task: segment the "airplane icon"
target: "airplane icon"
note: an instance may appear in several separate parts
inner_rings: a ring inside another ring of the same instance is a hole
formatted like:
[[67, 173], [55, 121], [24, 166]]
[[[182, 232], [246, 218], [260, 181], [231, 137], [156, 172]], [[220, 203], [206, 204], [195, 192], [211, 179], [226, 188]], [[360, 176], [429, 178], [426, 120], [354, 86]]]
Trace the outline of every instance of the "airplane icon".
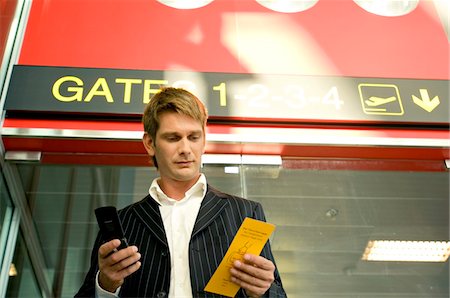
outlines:
[[397, 86], [393, 84], [382, 84], [366, 83], [358, 84], [358, 88], [361, 102], [364, 113], [370, 115], [381, 115], [400, 116], [404, 114], [404, 112], [402, 104], [399, 90]]
[[396, 97], [394, 96], [389, 97], [385, 98], [381, 97], [371, 96], [368, 100], [364, 100], [368, 107], [369, 106], [373, 107], [378, 106], [391, 102], [396, 101]]

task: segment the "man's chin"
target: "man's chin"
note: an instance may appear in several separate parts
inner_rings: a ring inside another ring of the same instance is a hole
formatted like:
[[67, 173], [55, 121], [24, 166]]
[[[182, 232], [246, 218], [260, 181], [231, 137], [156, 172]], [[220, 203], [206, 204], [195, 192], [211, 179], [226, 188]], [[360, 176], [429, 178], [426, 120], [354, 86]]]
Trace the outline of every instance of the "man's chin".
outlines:
[[189, 181], [195, 179], [197, 179], [200, 173], [198, 170], [194, 170], [191, 168], [181, 168], [183, 169], [179, 169], [176, 174], [177, 180], [182, 181]]

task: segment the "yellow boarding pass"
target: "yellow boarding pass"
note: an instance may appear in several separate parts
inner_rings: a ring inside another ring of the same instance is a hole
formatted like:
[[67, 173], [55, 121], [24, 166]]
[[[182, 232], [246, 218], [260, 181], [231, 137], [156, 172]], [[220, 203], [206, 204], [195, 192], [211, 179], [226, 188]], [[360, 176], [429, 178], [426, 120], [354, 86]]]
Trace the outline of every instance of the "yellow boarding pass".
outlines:
[[206, 286], [204, 290], [210, 292], [230, 297], [234, 297], [239, 290], [240, 286], [232, 282], [230, 270], [233, 266], [233, 262], [237, 260], [243, 261], [244, 254], [248, 253], [256, 255], [259, 255], [270, 236], [275, 229], [275, 225], [250, 218], [245, 218], [242, 224], [234, 238], [227, 252], [213, 275]]

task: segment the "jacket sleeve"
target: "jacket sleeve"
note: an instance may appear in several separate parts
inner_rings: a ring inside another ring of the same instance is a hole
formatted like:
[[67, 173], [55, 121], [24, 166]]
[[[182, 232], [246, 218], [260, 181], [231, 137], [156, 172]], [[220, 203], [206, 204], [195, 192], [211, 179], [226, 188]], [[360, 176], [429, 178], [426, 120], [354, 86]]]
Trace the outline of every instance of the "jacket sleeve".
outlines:
[[[267, 241], [261, 253], [261, 257], [262, 256], [274, 263], [275, 267], [274, 277], [274, 281], [269, 289], [262, 297], [287, 297], [283, 287], [276, 263], [271, 250], [270, 241]], [[254, 212], [255, 219], [266, 221], [265, 215], [261, 204], [258, 202]]]
[[83, 283], [81, 287], [74, 297], [92, 297], [92, 298], [96, 297], [95, 294], [95, 282], [96, 274], [98, 270], [98, 250], [100, 246], [101, 243], [100, 234], [98, 234], [91, 254], [91, 259], [90, 268], [86, 275]]

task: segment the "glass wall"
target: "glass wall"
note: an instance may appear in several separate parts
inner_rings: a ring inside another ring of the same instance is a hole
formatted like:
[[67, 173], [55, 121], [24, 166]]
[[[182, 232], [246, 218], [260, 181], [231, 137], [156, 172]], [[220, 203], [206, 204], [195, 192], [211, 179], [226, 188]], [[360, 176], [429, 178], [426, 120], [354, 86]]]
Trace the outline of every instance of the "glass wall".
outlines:
[[33, 269], [25, 242], [23, 239], [24, 235], [22, 233], [18, 240], [15, 251], [12, 265], [14, 265], [14, 272], [11, 272], [8, 283], [7, 292], [6, 297], [42, 297], [42, 293], [38, 285], [36, 278], [36, 274]]
[[3, 172], [0, 169], [0, 297], [5, 296], [6, 280], [9, 276], [14, 276], [15, 270], [14, 263], [11, 264], [12, 251], [14, 247], [16, 238], [16, 233], [18, 225], [18, 219], [14, 211], [14, 207], [13, 207], [10, 194], [4, 180]]
[[[278, 226], [271, 240], [273, 249], [285, 288], [289, 297], [449, 297], [449, 262], [384, 262], [362, 261], [361, 257], [369, 240], [449, 240], [449, 172], [423, 172], [360, 170], [349, 168], [344, 170], [304, 169], [300, 161], [296, 166], [285, 167], [254, 165], [231, 165], [231, 171], [223, 165], [205, 165], [203, 169], [210, 184], [223, 191], [261, 202], [265, 210], [268, 221]], [[88, 267], [92, 244], [98, 231], [93, 210], [99, 206], [111, 204], [121, 208], [144, 197], [152, 180], [158, 175], [154, 168], [142, 167], [129, 167], [28, 164], [11, 164], [18, 170], [16, 180], [23, 187], [42, 251], [46, 272], [54, 297], [72, 297], [81, 284]], [[38, 297], [36, 287], [24, 245], [24, 234], [17, 246], [14, 258], [19, 275], [9, 280], [7, 297]]]
[[4, 258], [5, 248], [7, 244], [8, 236], [12, 221], [13, 213], [13, 208], [8, 190], [3, 179], [3, 174], [0, 170], [0, 269]]

